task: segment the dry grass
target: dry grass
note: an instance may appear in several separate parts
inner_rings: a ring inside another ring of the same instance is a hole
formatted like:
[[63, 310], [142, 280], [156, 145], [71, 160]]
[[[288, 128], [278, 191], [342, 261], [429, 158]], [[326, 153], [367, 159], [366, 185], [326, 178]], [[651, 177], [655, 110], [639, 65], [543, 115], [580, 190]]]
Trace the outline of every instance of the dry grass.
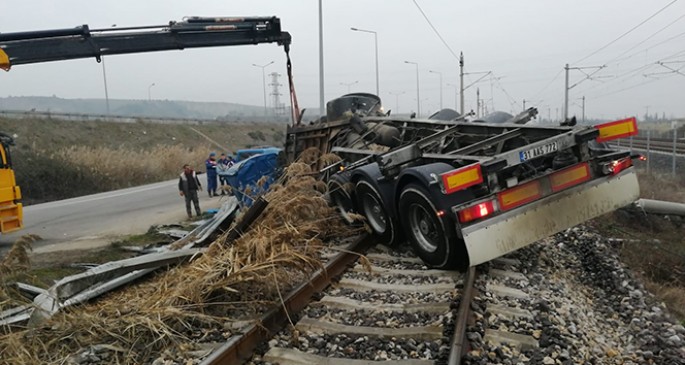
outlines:
[[203, 162], [210, 151], [209, 147], [192, 149], [179, 146], [158, 145], [148, 149], [133, 150], [121, 148], [74, 146], [56, 151], [49, 156], [53, 159], [58, 159], [78, 167], [88, 174], [101, 181], [106, 182], [114, 188], [120, 188], [173, 178], [180, 172], [183, 164], [188, 163], [197, 170], [204, 171]]
[[685, 181], [673, 178], [670, 174], [664, 174], [656, 172], [650, 172], [649, 174], [644, 171], [638, 171], [639, 182], [640, 186], [640, 196], [643, 198], [670, 201], [682, 203], [685, 203]]
[[15, 272], [28, 270], [30, 266], [29, 252], [32, 251], [32, 243], [40, 239], [39, 235], [31, 234], [23, 236], [16, 240], [10, 249], [4, 257], [0, 258], [0, 276], [6, 276]]
[[313, 178], [307, 164], [297, 163], [289, 167], [283, 179], [273, 186], [265, 197], [270, 204], [250, 231], [229, 246], [222, 236], [210, 246], [207, 253], [188, 264], [160, 274], [142, 284], [110, 294], [97, 302], [60, 313], [38, 327], [0, 336], [0, 363], [17, 364], [62, 363], [79, 351], [98, 345], [107, 345], [108, 363], [141, 363], [151, 361], [163, 351], [173, 357], [182, 357], [182, 352], [194, 348], [190, 343], [201, 341], [202, 337], [227, 338], [232, 334], [227, 325], [237, 319], [252, 318], [279, 302], [286, 292], [299, 283], [314, 270], [320, 267], [320, 251], [325, 241], [332, 237], [342, 238], [358, 233], [343, 225], [335, 211], [329, 207], [320, 191], [321, 185]]
[[7, 309], [23, 302], [23, 300], [17, 300], [16, 295], [11, 295], [12, 290], [8, 290], [8, 285], [16, 276], [29, 270], [31, 266], [28, 252], [32, 251], [32, 243], [41, 238], [36, 235], [30, 234], [23, 236], [16, 240], [8, 252], [2, 257], [0, 257], [0, 311]]

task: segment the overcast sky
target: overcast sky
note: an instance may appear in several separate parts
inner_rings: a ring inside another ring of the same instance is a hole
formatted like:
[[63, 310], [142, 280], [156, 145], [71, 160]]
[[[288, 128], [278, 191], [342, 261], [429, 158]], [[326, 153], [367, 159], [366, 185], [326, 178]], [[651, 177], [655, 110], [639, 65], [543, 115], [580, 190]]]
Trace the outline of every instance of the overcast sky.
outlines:
[[[350, 27], [377, 31], [379, 44], [380, 94], [386, 108], [405, 112], [416, 109], [416, 68], [405, 60], [418, 63], [422, 115], [440, 108], [440, 72], [443, 79], [443, 107], [455, 107], [455, 86], [459, 81], [458, 59], [451, 53], [465, 53], [465, 73], [493, 72], [465, 92], [466, 110], [475, 109], [477, 88], [490, 110], [519, 111], [525, 98], [527, 106], [537, 106], [544, 117], [562, 112], [564, 85], [564, 63], [572, 67], [607, 66], [588, 79], [583, 72], [592, 73], [595, 69], [570, 70], [570, 85], [581, 82], [570, 90], [570, 114], [581, 115], [581, 97], [585, 96], [587, 116], [612, 118], [648, 112], [685, 117], [685, 0], [497, 0], [465, 1], [443, 0], [325, 0], [323, 5], [324, 23], [325, 101], [350, 91], [375, 92], [374, 35], [351, 31]], [[187, 1], [157, 0], [21, 0], [0, 10], [0, 32], [69, 28], [83, 24], [98, 28], [164, 24], [188, 16], [278, 16], [293, 39], [291, 54], [298, 98], [302, 106], [319, 106], [318, 2], [314, 0]], [[251, 65], [276, 61], [265, 71], [281, 73], [282, 93], [287, 97], [284, 49], [274, 44], [110, 56], [105, 60], [110, 99], [147, 99], [149, 90], [153, 99], [231, 102], [263, 106], [262, 70]], [[9, 72], [0, 72], [0, 96], [57, 96], [63, 98], [104, 98], [102, 67], [93, 59], [16, 66]], [[418, 4], [450, 48], [446, 47], [421, 14]], [[466, 86], [477, 80], [482, 74], [466, 75]]]

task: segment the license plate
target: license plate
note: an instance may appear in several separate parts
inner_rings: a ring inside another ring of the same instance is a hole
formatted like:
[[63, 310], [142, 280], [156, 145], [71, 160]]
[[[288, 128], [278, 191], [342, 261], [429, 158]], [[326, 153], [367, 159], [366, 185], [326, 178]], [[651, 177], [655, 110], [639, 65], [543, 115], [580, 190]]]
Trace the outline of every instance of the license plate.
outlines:
[[520, 160], [521, 162], [525, 161], [547, 154], [558, 151], [558, 141], [554, 141], [549, 143], [527, 150], [520, 152]]

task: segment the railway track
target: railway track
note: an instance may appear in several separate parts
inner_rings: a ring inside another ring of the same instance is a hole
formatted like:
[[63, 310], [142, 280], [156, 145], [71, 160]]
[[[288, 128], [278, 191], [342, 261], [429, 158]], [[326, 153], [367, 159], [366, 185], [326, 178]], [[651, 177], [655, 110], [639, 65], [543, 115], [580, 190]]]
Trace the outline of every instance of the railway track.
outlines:
[[[309, 282], [302, 285], [285, 298], [282, 305], [244, 328], [241, 335], [234, 336], [201, 362], [206, 365], [243, 363], [247, 358], [250, 364], [367, 364], [378, 361], [391, 361], [406, 364], [460, 363], [466, 346], [465, 333], [470, 300], [460, 300], [472, 296], [468, 283], [473, 283], [473, 273], [465, 275], [455, 272], [429, 269], [406, 248], [391, 251], [382, 246], [374, 247], [370, 238], [365, 236], [335, 255], [332, 250], [325, 268], [315, 274]], [[358, 263], [359, 253], [366, 253], [365, 259]], [[330, 280], [337, 277], [336, 281], [329, 286]], [[457, 312], [459, 301], [463, 303]]]
[[[507, 364], [530, 363], [549, 365], [576, 363], [629, 364], [653, 363], [680, 364], [671, 360], [685, 357], [685, 328], [668, 322], [662, 311], [620, 265], [604, 239], [581, 228], [574, 229], [471, 270], [465, 274], [428, 269], [405, 247], [391, 250], [374, 244], [370, 237], [361, 237], [353, 242], [327, 248], [321, 258], [326, 264], [308, 280], [291, 291], [259, 318], [237, 317], [221, 329], [198, 330], [191, 351], [162, 354], [149, 364], [298, 364], [369, 365], [387, 361], [405, 364]], [[93, 347], [79, 357], [78, 365], [103, 364], [86, 359], [103, 355], [103, 349]]]
[[[620, 140], [620, 143], [614, 143], [617, 145], [624, 148], [629, 148], [632, 146], [632, 149], [656, 151], [673, 154], [673, 139], [665, 138], [650, 138], [649, 142], [648, 144], [647, 138], [641, 137], [633, 137], [632, 141], [632, 145], [630, 139], [626, 139]], [[676, 140], [676, 154], [685, 154], [685, 141], [681, 140]]]

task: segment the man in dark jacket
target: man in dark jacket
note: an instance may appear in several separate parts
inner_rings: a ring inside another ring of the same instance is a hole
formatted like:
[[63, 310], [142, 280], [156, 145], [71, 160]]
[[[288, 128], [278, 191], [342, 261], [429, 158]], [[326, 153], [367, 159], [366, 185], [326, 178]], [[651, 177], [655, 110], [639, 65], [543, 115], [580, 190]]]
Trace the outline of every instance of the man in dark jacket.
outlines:
[[217, 173], [216, 166], [217, 168], [216, 154], [215, 152], [211, 152], [208, 159], [205, 162], [206, 168], [207, 182], [208, 186], [207, 186], [209, 197], [216, 196], [217, 194], [216, 190], [217, 188]]
[[180, 196], [185, 198], [186, 211], [189, 219], [192, 217], [191, 210], [191, 200], [193, 203], [197, 216], [201, 215], [198, 196], [198, 190], [201, 191], [202, 187], [198, 178], [195, 172], [187, 163], [183, 167], [184, 171], [180, 174], [178, 187]]

